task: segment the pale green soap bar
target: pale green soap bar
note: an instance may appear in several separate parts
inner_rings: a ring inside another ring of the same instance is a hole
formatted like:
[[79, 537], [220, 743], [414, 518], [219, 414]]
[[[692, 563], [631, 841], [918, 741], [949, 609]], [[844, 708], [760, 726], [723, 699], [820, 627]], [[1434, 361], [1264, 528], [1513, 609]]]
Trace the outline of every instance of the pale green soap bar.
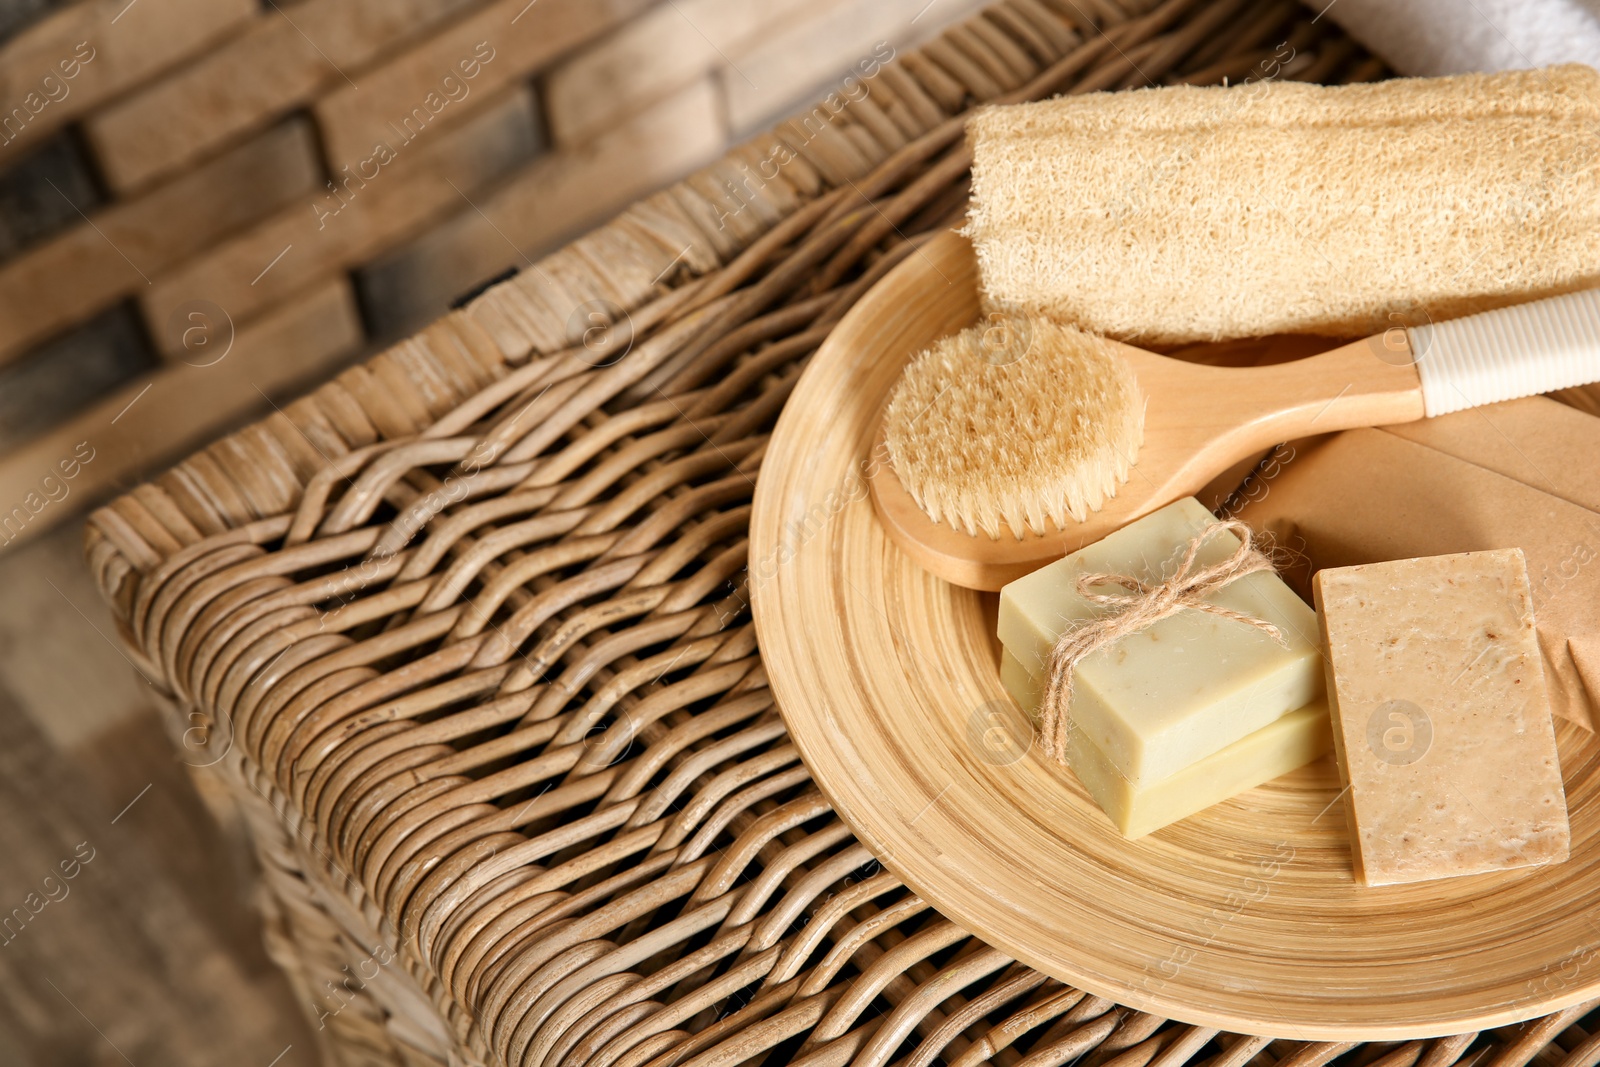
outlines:
[[[1117, 772], [1097, 746], [1075, 728], [1068, 735], [1068, 762], [1083, 786], [1125, 837], [1139, 838], [1289, 772], [1328, 753], [1333, 745], [1327, 702], [1321, 699], [1290, 713], [1167, 778], [1135, 786]], [[1010, 652], [1002, 652], [1001, 680], [1013, 697], [1030, 713], [1035, 711], [1043, 685]]]
[[[1256, 627], [1201, 611], [1183, 610], [1084, 659], [1075, 670], [1071, 719], [1123, 776], [1136, 784], [1168, 777], [1324, 695], [1324, 680], [1315, 613], [1275, 573], [1262, 571], [1238, 579], [1206, 599], [1276, 625], [1288, 643], [1287, 649]], [[1186, 546], [1215, 517], [1194, 498], [1184, 498], [1145, 517], [1102, 540], [1005, 586], [1001, 591], [998, 628], [1000, 641], [1033, 674], [1046, 677], [1049, 652], [1063, 629], [1108, 610], [1085, 601], [1076, 591], [1077, 575], [1094, 572], [1125, 574], [1155, 583], [1174, 571]], [[1238, 548], [1238, 539], [1221, 531], [1207, 540], [1198, 560], [1201, 566], [1223, 561]], [[1121, 593], [1121, 587], [1107, 585], [1104, 592]]]

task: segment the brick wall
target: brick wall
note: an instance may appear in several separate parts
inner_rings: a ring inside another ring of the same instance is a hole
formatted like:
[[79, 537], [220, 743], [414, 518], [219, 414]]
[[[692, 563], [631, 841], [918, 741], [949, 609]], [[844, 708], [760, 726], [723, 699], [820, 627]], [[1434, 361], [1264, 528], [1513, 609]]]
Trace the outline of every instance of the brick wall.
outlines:
[[0, 0], [0, 493], [34, 484], [46, 458], [119, 421], [119, 454], [83, 467], [74, 507], [56, 507], [29, 526], [29, 536], [194, 447], [437, 317], [473, 285], [526, 264], [826, 92], [860, 64], [921, 42], [980, 7], [979, 0], [60, 0]]

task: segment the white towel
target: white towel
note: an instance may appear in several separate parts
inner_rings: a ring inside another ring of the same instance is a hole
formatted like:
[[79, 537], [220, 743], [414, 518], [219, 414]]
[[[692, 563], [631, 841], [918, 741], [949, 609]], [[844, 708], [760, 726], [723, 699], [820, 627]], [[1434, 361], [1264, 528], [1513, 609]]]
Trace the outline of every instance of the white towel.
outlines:
[[1304, 0], [1308, 6], [1342, 26], [1353, 37], [1403, 75], [1424, 76], [1530, 68], [1570, 62], [1600, 65], [1600, 0]]

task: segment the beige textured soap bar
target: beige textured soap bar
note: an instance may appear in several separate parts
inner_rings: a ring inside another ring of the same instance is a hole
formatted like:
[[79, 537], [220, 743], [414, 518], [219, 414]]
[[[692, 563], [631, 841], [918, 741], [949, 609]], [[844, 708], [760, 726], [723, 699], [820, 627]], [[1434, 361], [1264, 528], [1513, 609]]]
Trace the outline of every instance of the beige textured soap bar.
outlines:
[[1356, 879], [1368, 885], [1409, 882], [1555, 862], [1568, 856], [1569, 830], [1563, 785], [1536, 637], [1525, 560], [1519, 548], [1321, 570], [1313, 583], [1327, 653], [1328, 695], [1351, 823]]

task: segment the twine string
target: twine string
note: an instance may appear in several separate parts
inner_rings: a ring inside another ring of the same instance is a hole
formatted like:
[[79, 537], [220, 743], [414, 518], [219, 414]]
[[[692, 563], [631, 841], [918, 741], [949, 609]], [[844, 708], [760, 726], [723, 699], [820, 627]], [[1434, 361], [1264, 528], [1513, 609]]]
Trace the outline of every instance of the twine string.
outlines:
[[[1256, 572], [1276, 570], [1270, 560], [1256, 547], [1250, 527], [1237, 519], [1210, 523], [1189, 542], [1174, 573], [1164, 581], [1149, 582], [1126, 574], [1084, 573], [1077, 578], [1076, 591], [1089, 603], [1110, 607], [1111, 611], [1068, 628], [1056, 641], [1050, 654], [1048, 686], [1041, 707], [1040, 733], [1045, 753], [1064, 764], [1075, 667], [1086, 657], [1183, 610], [1201, 611], [1257, 628], [1287, 648], [1287, 642], [1278, 627], [1266, 620], [1210, 602], [1206, 598], [1236, 580]], [[1203, 545], [1219, 532], [1232, 532], [1239, 540], [1238, 548], [1224, 561], [1198, 569], [1195, 562]], [[1116, 593], [1092, 591], [1096, 585], [1116, 585], [1126, 592]]]

